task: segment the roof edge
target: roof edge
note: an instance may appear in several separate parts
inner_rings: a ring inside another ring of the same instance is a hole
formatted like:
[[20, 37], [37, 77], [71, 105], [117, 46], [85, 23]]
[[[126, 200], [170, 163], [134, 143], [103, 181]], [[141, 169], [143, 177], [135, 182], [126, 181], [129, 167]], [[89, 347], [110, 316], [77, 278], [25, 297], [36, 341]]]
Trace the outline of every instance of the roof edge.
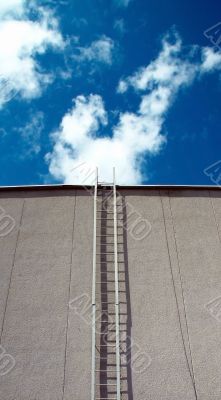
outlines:
[[[50, 185], [30, 185], [8, 186], [0, 186], [0, 191], [22, 191], [45, 190], [72, 190], [70, 189], [89, 190], [95, 186], [91, 185], [82, 185], [60, 184], [52, 184]], [[151, 190], [156, 189], [161, 189], [184, 190], [191, 190], [189, 189], [198, 190], [206, 190], [210, 189], [215, 190], [220, 190], [221, 186], [217, 185], [116, 185], [118, 189], [127, 189], [131, 190], [149, 189]], [[106, 185], [109, 186], [111, 185]]]

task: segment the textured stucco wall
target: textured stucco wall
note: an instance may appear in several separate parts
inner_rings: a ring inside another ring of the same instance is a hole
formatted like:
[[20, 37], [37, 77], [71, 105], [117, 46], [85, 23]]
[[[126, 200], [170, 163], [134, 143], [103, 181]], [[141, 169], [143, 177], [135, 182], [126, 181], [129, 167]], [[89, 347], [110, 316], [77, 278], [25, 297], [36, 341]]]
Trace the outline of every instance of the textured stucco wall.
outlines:
[[[221, 315], [221, 300], [221, 199], [221, 191], [193, 190], [159, 190], [134, 190], [120, 190], [126, 205], [127, 230], [124, 234], [123, 245], [127, 279], [126, 289], [130, 308], [130, 332], [134, 345], [130, 351], [133, 362], [138, 347], [147, 357], [147, 367], [138, 372], [132, 361], [127, 377], [130, 381], [129, 392], [124, 394], [124, 400], [141, 400], [146, 399], [163, 400], [212, 400], [221, 398]], [[91, 296], [93, 227], [93, 197], [81, 190], [46, 191], [0, 192], [0, 205], [16, 222], [14, 229], [6, 236], [0, 238], [0, 331], [1, 335], [0, 380], [1, 400], [84, 400], [90, 398], [91, 329], [89, 318], [80, 318], [68, 303], [80, 295]], [[132, 209], [151, 224], [151, 232], [142, 240], [136, 240], [131, 231], [131, 223], [127, 213]], [[16, 365], [8, 374], [2, 375], [3, 349], [15, 359]], [[216, 297], [218, 301], [210, 304]]]

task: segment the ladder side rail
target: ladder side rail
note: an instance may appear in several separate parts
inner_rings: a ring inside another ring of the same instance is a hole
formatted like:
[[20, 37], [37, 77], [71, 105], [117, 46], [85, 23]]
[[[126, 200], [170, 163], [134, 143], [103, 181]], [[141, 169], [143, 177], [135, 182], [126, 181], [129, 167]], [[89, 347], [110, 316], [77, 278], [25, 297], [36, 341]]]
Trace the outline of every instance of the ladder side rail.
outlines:
[[119, 334], [119, 292], [118, 271], [118, 248], [117, 227], [117, 209], [116, 198], [117, 200], [116, 191], [115, 169], [114, 167], [113, 170], [113, 197], [114, 219], [114, 256], [115, 278], [115, 322], [116, 328], [115, 326], [116, 332], [116, 364], [117, 386], [117, 400], [120, 400], [121, 396], [120, 377], [120, 355]]
[[94, 188], [94, 215], [93, 238], [93, 262], [92, 285], [92, 356], [91, 379], [91, 400], [95, 400], [96, 390], [96, 355], [96, 248], [97, 218], [97, 198], [98, 176], [98, 170], [96, 167], [96, 178]]

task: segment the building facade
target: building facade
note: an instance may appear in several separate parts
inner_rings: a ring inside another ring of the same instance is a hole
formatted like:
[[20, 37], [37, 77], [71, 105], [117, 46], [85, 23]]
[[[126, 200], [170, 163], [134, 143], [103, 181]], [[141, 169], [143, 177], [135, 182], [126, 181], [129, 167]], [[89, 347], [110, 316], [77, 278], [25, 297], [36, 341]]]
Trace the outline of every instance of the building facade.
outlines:
[[[122, 265], [120, 283], [121, 300], [122, 304], [120, 324], [124, 333], [121, 346], [122, 400], [212, 400], [221, 399], [221, 193], [218, 187], [134, 187], [117, 187], [117, 191], [122, 207], [122, 215], [119, 219], [119, 261]], [[0, 188], [0, 328], [1, 336], [0, 359], [0, 400], [90, 400], [91, 383], [91, 299], [93, 244], [93, 188], [76, 186]], [[114, 391], [107, 398], [116, 398]]]

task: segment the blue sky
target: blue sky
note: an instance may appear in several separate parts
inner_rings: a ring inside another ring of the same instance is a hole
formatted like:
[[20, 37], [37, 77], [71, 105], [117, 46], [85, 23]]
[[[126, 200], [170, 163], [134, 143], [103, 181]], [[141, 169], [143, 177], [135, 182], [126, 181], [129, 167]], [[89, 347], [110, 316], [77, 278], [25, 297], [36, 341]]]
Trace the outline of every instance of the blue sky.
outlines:
[[[0, 185], [10, 185], [58, 183], [91, 183], [86, 171], [93, 170], [96, 164], [99, 168], [100, 179], [111, 181], [112, 166], [116, 167], [118, 184], [215, 184], [204, 172], [205, 168], [221, 159], [220, 148], [221, 117], [220, 112], [221, 76], [221, 10], [219, 2], [182, 1], [100, 0], [51, 0], [45, 1], [3, 0], [0, 7]], [[206, 34], [204, 32], [217, 24], [217, 26]]]

